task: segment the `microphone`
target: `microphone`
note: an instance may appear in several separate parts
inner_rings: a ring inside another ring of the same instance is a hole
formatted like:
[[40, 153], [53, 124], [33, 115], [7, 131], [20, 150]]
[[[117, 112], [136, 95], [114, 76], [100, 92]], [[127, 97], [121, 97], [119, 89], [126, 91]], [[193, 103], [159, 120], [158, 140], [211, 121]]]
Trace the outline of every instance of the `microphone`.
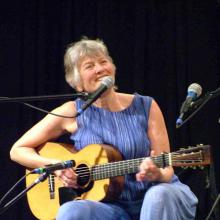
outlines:
[[202, 92], [202, 88], [199, 84], [195, 83], [192, 84], [188, 87], [186, 100], [183, 103], [180, 110], [180, 114], [176, 122], [176, 126], [177, 128], [182, 125], [183, 121], [183, 120], [185, 113], [187, 113], [192, 106], [193, 101], [194, 101], [200, 96]]
[[108, 89], [112, 87], [114, 84], [114, 79], [112, 77], [108, 76], [107, 76], [103, 78], [101, 84], [97, 90], [89, 97], [77, 112], [76, 116], [78, 116], [85, 110], [94, 102]]
[[68, 161], [64, 161], [60, 163], [46, 165], [45, 167], [37, 168], [31, 171], [31, 173], [41, 174], [44, 173], [50, 174], [57, 170], [60, 170], [73, 167], [75, 166], [75, 161], [71, 160], [66, 160]]

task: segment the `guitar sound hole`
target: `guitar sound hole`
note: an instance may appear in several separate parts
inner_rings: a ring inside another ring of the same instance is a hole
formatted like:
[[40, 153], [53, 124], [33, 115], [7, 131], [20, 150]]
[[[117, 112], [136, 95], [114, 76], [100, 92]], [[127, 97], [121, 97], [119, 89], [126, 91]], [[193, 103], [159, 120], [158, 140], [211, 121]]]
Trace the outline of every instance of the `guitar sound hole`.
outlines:
[[90, 180], [90, 171], [88, 167], [86, 167], [88, 166], [84, 164], [80, 164], [76, 169], [76, 173], [78, 174], [78, 179], [77, 181], [80, 186], [84, 186], [87, 185]]

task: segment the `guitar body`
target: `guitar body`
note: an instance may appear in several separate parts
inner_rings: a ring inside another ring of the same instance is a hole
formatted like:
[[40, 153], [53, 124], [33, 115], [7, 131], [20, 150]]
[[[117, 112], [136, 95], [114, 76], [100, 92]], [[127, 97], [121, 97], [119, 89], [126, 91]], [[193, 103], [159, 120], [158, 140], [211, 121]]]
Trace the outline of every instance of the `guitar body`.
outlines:
[[[74, 190], [70, 188], [63, 187], [62, 182], [56, 177], [54, 177], [55, 187], [55, 198], [51, 200], [49, 191], [48, 180], [40, 183], [30, 190], [27, 194], [28, 202], [31, 210], [34, 215], [39, 219], [44, 220], [48, 220], [55, 219], [56, 214], [59, 207], [62, 203], [69, 200], [73, 200], [80, 199], [98, 201], [107, 200], [111, 200], [118, 197], [123, 189], [124, 177], [122, 176], [118, 176], [107, 179], [102, 179], [94, 181], [89, 178], [87, 182], [84, 184], [80, 190]], [[95, 165], [100, 164], [105, 164], [111, 162], [123, 160], [119, 152], [113, 148], [107, 145], [103, 145], [95, 144], [90, 145], [78, 152], [73, 150], [72, 145], [62, 144], [49, 142], [39, 148], [39, 154], [45, 157], [50, 158], [54, 158], [62, 160], [60, 161], [70, 160], [74, 160], [76, 164], [75, 168], [83, 166], [83, 168], [88, 168]], [[39, 174], [29, 174], [26, 179], [26, 185], [28, 186], [36, 180], [39, 176]], [[68, 194], [67, 199], [65, 194]]]

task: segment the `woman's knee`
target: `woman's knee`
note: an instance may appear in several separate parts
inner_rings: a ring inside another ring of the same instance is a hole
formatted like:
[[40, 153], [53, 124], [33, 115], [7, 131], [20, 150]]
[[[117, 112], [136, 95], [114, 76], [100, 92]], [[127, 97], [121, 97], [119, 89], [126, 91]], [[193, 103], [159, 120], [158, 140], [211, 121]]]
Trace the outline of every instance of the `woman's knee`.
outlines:
[[[151, 187], [146, 193], [144, 199], [141, 210], [141, 218], [139, 219], [158, 219], [156, 220], [163, 219], [169, 219], [169, 217], [171, 213], [174, 217], [175, 213], [172, 213], [172, 208], [175, 202], [173, 199], [172, 191], [169, 186], [169, 184], [163, 183]], [[179, 219], [177, 218], [170, 218], [171, 219]]]
[[153, 186], [146, 192], [145, 196], [145, 200], [146, 200], [157, 203], [159, 202], [166, 201], [172, 199], [173, 195], [172, 190], [170, 186], [171, 185], [167, 183], [164, 183], [160, 184]]
[[153, 215], [155, 219], [194, 219], [196, 207], [196, 199], [190, 191], [187, 195], [185, 186], [177, 184], [162, 183], [157, 185], [153, 186], [146, 192], [144, 200], [141, 211], [141, 219], [153, 219]]
[[81, 202], [81, 200], [79, 201], [71, 201], [63, 204], [59, 209], [56, 220], [78, 220], [89, 219], [90, 213], [90, 209], [83, 200]]

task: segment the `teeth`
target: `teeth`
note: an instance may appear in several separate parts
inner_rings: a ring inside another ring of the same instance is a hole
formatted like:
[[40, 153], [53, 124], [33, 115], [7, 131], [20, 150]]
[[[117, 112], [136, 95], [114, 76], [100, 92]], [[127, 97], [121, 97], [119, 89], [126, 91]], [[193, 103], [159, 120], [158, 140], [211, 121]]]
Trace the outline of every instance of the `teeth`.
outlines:
[[103, 78], [109, 77], [111, 76], [106, 75], [101, 77], [100, 76], [99, 80], [103, 80]]

